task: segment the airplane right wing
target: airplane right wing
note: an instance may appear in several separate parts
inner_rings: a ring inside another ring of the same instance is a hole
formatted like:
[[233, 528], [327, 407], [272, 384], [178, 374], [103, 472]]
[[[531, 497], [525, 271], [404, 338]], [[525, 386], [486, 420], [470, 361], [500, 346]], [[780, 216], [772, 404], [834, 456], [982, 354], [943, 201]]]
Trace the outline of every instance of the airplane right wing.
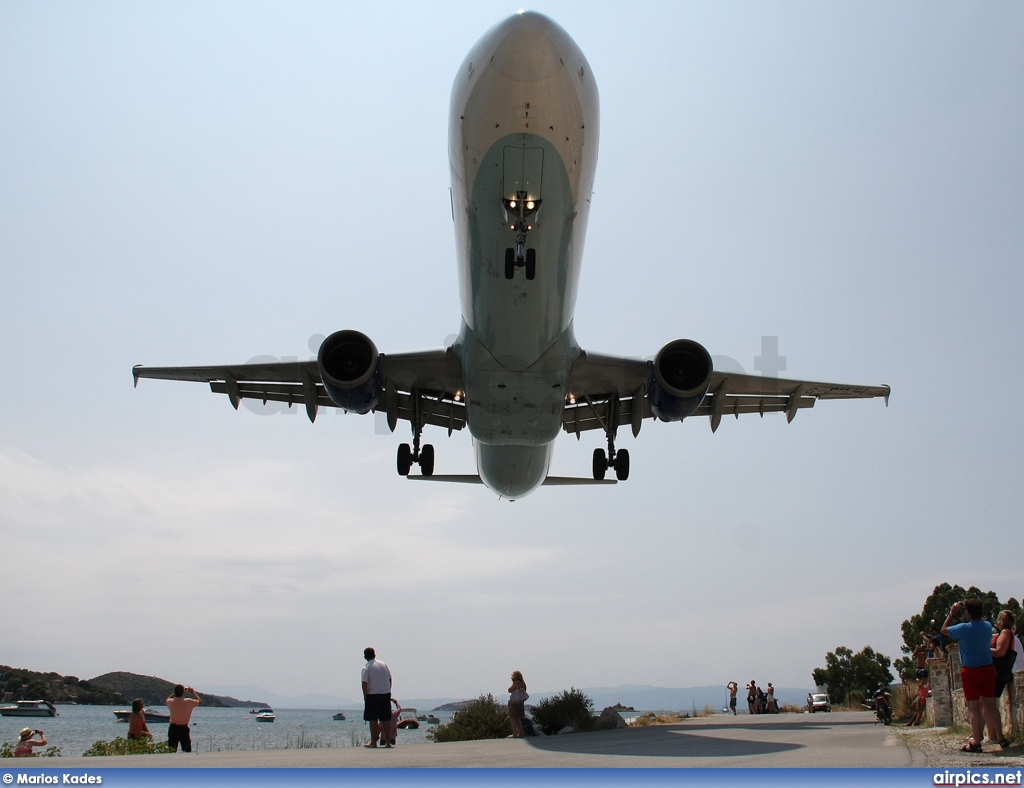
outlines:
[[[628, 423], [636, 437], [644, 419], [655, 418], [649, 396], [654, 374], [654, 362], [581, 352], [573, 367], [570, 379], [570, 393], [563, 415], [563, 430], [579, 436], [581, 432], [592, 429], [611, 430]], [[890, 386], [862, 386], [783, 379], [713, 371], [705, 395], [688, 417], [709, 416], [712, 432], [716, 431], [723, 415], [760, 414], [783, 411], [791, 423], [799, 409], [812, 408], [818, 399], [883, 398], [888, 405]]]

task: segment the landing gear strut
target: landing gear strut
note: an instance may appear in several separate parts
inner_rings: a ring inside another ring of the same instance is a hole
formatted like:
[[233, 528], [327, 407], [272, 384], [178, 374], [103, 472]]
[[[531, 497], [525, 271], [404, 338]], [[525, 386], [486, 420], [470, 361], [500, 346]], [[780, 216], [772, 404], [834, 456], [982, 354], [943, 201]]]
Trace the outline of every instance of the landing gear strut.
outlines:
[[532, 224], [528, 220], [536, 215], [540, 208], [541, 200], [531, 200], [526, 191], [517, 191], [515, 198], [502, 200], [506, 221], [510, 215], [515, 218], [509, 226], [516, 236], [516, 248], [506, 248], [505, 259], [505, 279], [513, 279], [517, 268], [525, 267], [526, 280], [534, 280], [536, 273], [536, 250], [526, 248], [527, 234], [532, 228]]
[[435, 454], [433, 445], [429, 444], [421, 445], [421, 436], [425, 420], [421, 416], [419, 404], [420, 400], [418, 392], [413, 391], [411, 398], [413, 409], [411, 422], [413, 434], [413, 442], [411, 447], [406, 443], [400, 444], [397, 453], [397, 470], [400, 476], [409, 476], [412, 464], [418, 464], [423, 476], [433, 476]]
[[617, 481], [625, 481], [629, 478], [630, 462], [628, 450], [623, 449], [616, 451], [614, 443], [618, 425], [618, 397], [611, 397], [607, 403], [604, 418], [598, 417], [598, 421], [605, 430], [608, 446], [607, 452], [599, 448], [594, 450], [592, 468], [594, 480], [603, 480], [608, 469], [614, 468]]

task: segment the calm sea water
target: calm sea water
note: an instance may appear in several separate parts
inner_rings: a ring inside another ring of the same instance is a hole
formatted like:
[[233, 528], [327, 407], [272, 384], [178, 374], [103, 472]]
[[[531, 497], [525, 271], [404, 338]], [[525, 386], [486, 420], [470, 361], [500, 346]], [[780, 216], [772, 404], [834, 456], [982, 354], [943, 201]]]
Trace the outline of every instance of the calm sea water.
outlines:
[[[192, 750], [200, 752], [233, 750], [282, 749], [304, 746], [337, 747], [361, 746], [369, 740], [369, 727], [362, 719], [362, 710], [344, 710], [346, 721], [336, 721], [331, 718], [337, 710], [275, 709], [276, 721], [272, 723], [256, 722], [248, 709], [201, 707], [192, 714]], [[108, 741], [127, 734], [128, 724], [118, 722], [113, 711], [125, 707], [58, 705], [58, 717], [0, 717], [0, 741], [15, 742], [22, 727], [40, 728], [44, 731], [49, 745], [59, 746], [63, 756], [79, 756], [98, 740]], [[426, 732], [432, 727], [421, 721], [417, 730], [402, 729], [398, 730], [398, 744], [427, 742]], [[150, 723], [149, 727], [156, 740], [166, 739], [167, 724]], [[444, 723], [450, 721], [453, 712], [432, 712]]]

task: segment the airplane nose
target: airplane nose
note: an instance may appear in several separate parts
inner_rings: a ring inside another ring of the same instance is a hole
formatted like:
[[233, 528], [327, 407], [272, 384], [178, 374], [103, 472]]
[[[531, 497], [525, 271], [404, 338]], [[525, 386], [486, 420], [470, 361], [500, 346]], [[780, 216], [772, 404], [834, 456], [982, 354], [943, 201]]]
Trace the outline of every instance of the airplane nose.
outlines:
[[531, 12], [524, 12], [509, 18], [494, 31], [496, 47], [491, 66], [504, 76], [520, 82], [535, 82], [550, 78], [563, 66], [559, 45], [568, 35], [547, 16]]

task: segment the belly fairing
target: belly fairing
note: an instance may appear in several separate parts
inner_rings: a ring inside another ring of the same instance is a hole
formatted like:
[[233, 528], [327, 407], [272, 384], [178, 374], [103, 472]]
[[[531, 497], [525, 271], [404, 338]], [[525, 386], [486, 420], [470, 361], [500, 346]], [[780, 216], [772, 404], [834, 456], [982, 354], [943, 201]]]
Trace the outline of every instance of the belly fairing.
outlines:
[[485, 485], [490, 489], [501, 496], [514, 499], [523, 497], [541, 485], [546, 477], [550, 462], [552, 450], [552, 444], [537, 446], [495, 446], [476, 442], [475, 447], [478, 471]]

